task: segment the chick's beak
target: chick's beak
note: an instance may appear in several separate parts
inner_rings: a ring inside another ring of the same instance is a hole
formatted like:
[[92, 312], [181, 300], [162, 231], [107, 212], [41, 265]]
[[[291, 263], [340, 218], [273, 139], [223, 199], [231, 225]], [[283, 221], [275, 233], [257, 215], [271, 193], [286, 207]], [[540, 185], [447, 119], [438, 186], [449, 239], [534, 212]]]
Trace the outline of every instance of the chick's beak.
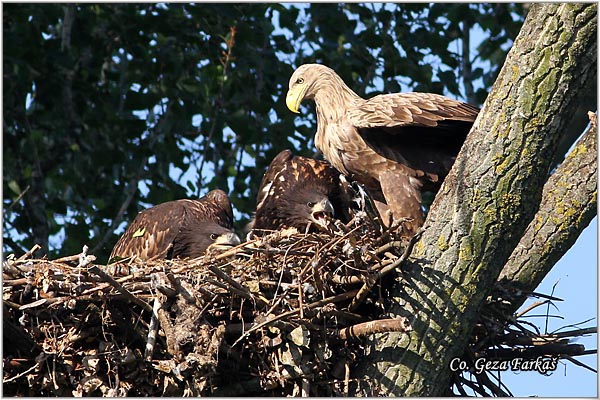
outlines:
[[325, 226], [327, 225], [327, 217], [332, 218], [334, 215], [334, 209], [330, 201], [326, 197], [313, 206], [311, 210], [311, 219], [316, 223]]
[[221, 235], [209, 246], [209, 249], [213, 249], [222, 251], [227, 249], [233, 246], [235, 246], [241, 243], [239, 236], [233, 232], [229, 232]]

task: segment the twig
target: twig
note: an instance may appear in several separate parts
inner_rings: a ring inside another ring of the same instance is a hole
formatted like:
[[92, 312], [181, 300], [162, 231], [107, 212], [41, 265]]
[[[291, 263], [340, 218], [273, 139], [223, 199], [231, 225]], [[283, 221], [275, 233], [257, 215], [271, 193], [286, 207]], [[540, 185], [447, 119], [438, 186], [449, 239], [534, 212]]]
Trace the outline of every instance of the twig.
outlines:
[[248, 289], [243, 286], [232, 278], [218, 267], [215, 264], [208, 266], [208, 270], [214, 274], [214, 275], [228, 283], [230, 285], [241, 291], [247, 291]]
[[[238, 342], [251, 333], [263, 327], [271, 324], [276, 321], [295, 315], [299, 313], [299, 309], [295, 309], [278, 315], [273, 317], [254, 326], [247, 331], [234, 342], [231, 347], [234, 347]], [[305, 309], [308, 310], [316, 308], [324, 305], [330, 303], [334, 303], [346, 300], [355, 296], [358, 290], [354, 290], [338, 295], [329, 297], [309, 304], [305, 306]]]
[[13, 377], [6, 379], [3, 380], [3, 383], [9, 383], [27, 374], [40, 366], [41, 366], [45, 359], [44, 357], [44, 360], [36, 362], [37, 363], [30, 368], [18, 374]]
[[66, 263], [79, 260], [79, 256], [78, 254], [76, 255], [66, 256], [53, 260], [54, 263]]
[[144, 357], [146, 361], [151, 361], [156, 341], [156, 335], [158, 331], [158, 311], [161, 305], [159, 300], [157, 296], [154, 300], [153, 306], [147, 339]]
[[[561, 327], [550, 333], [551, 334], [558, 334], [560, 330], [571, 327], [578, 327], [578, 326], [589, 322], [595, 319], [596, 318], [590, 318], [581, 322], [576, 323], [564, 326]], [[559, 317], [563, 319], [565, 318], [561, 317]], [[593, 329], [595, 328], [591, 328], [589, 329]]]
[[560, 332], [549, 335], [548, 336], [559, 338], [565, 337], [584, 336], [582, 335], [597, 333], [597, 327], [593, 327], [589, 328], [585, 328], [569, 331]]
[[493, 394], [498, 397], [509, 397], [509, 394], [503, 391], [500, 387], [490, 380], [490, 379], [487, 373], [483, 373], [481, 374], [477, 374], [476, 376], [480, 379], [481, 379], [483, 385], [489, 389], [490, 389]]
[[270, 246], [267, 248], [247, 247], [247, 249], [256, 252], [262, 253], [267, 255], [272, 254], [276, 254], [276, 255], [280, 254], [285, 255], [285, 254], [290, 255], [307, 256], [307, 257], [316, 255], [312, 252], [297, 251], [293, 250], [287, 250], [275, 248]]
[[169, 280], [175, 289], [174, 291], [174, 295], [179, 294], [185, 299], [188, 304], [194, 304], [198, 309], [202, 309], [202, 304], [198, 304], [197, 300], [188, 290], [188, 289], [183, 287], [181, 280], [169, 271], [166, 275]]
[[32, 248], [16, 260], [17, 262], [22, 261], [28, 258], [35, 252], [40, 249], [41, 249], [41, 246], [37, 244], [35, 244]]
[[539, 335], [533, 336], [525, 336], [517, 337], [509, 341], [510, 344], [521, 345], [527, 345], [538, 346], [550, 343], [568, 343], [569, 338], [577, 336], [584, 336], [582, 335], [597, 333], [597, 327], [581, 329], [576, 330], [563, 332], [554, 334]]
[[346, 357], [344, 364], [344, 394], [345, 396], [349, 396], [349, 392], [350, 372], [350, 360]]
[[26, 284], [28, 282], [28, 278], [21, 278], [17, 279], [11, 279], [9, 280], [5, 279], [3, 280], [3, 284], [5, 287], [8, 286], [18, 286]]
[[468, 397], [468, 393], [464, 390], [462, 381], [466, 379], [461, 377], [461, 375], [455, 372], [453, 374], [454, 385], [457, 389], [462, 397]]
[[333, 283], [344, 285], [350, 285], [362, 283], [364, 282], [364, 278], [359, 276], [353, 275], [344, 275], [334, 274], [330, 272], [326, 272], [324, 277], [326, 281], [329, 281]]
[[178, 344], [174, 337], [174, 331], [173, 326], [170, 321], [169, 317], [162, 304], [157, 310], [157, 314], [156, 314], [165, 335], [167, 346], [167, 350], [174, 358], [178, 359], [180, 355], [179, 345]]
[[208, 270], [218, 277], [230, 284], [233, 288], [237, 289], [236, 293], [244, 293], [242, 296], [249, 299], [249, 300], [257, 302], [263, 305], [268, 304], [268, 301], [260, 296], [254, 296], [249, 290], [249, 289], [233, 279], [227, 274], [215, 265], [209, 265]]
[[299, 317], [304, 320], [304, 312], [303, 287], [303, 283], [304, 273], [303, 275], [304, 268], [298, 275], [298, 285], [297, 289], [298, 295], [298, 303]]
[[534, 359], [539, 356], [550, 355], [562, 356], [569, 355], [580, 355], [585, 349], [584, 345], [576, 344], [547, 344], [543, 345], [524, 348], [506, 349], [493, 349], [486, 352], [487, 357], [499, 360], [511, 360], [515, 358]]
[[81, 275], [79, 269], [85, 267], [91, 263], [92, 262], [96, 260], [96, 256], [87, 254], [88, 249], [88, 245], [84, 245], [82, 251], [78, 256], [77, 275], [78, 280], [82, 279], [81, 278]]
[[410, 255], [415, 244], [420, 238], [422, 230], [419, 230], [410, 240], [402, 256], [379, 271], [367, 277], [365, 282], [352, 302], [349, 307], [349, 311], [355, 311], [358, 306], [362, 303], [375, 284], [383, 277], [403, 263]]
[[545, 301], [541, 301], [535, 302], [530, 305], [523, 310], [519, 312], [515, 315], [516, 318], [520, 318], [521, 317], [533, 309], [537, 307], [545, 304], [551, 301], [549, 300], [543, 300]]
[[357, 291], [357, 295], [352, 301], [348, 308], [351, 312], [356, 310], [360, 304], [364, 301], [366, 297], [370, 292], [373, 287], [378, 281], [378, 274], [373, 274], [365, 278], [364, 282], [362, 287]]
[[591, 367], [586, 364], [579, 361], [572, 357], [573, 356], [565, 356], [563, 357], [574, 364], [589, 370], [595, 373], [597, 373], [597, 370]]
[[9, 206], [5, 208], [5, 212], [7, 213], [11, 211], [14, 206], [19, 202], [31, 187], [32, 186], [28, 185], [27, 186], [24, 190], [20, 192], [15, 200], [13, 200]]
[[533, 292], [522, 292], [528, 294], [528, 296], [533, 297], [543, 298], [548, 300], [557, 301], [564, 301], [563, 299], [549, 295], [541, 293]]
[[[224, 83], [227, 78], [229, 62], [233, 59], [232, 53], [235, 43], [235, 35], [237, 31], [235, 26], [230, 26], [230, 38], [225, 40], [225, 44], [227, 48], [227, 51], [221, 51], [224, 57], [220, 57], [219, 60], [223, 66], [223, 72], [219, 84], [219, 89], [215, 97], [213, 95], [213, 107], [212, 124], [208, 133], [205, 137], [203, 156], [198, 169], [199, 171], [203, 171], [204, 166], [210, 147], [211, 142], [216, 142], [212, 139], [217, 128], [218, 121], [218, 117], [221, 112], [224, 92]], [[219, 158], [223, 158], [220, 154], [216, 154]]]
[[232, 286], [213, 279], [207, 278], [205, 278], [204, 281], [212, 284], [220, 288], [227, 290], [236, 294], [241, 297], [245, 298], [249, 300], [255, 300], [255, 299], [249, 291], [241, 290], [237, 288]]
[[391, 241], [387, 243], [386, 243], [375, 250], [376, 255], [377, 254], [381, 254], [387, 251], [394, 249], [402, 248], [403, 244], [401, 241]]
[[219, 261], [226, 258], [237, 255], [244, 252], [250, 245], [256, 244], [257, 239], [256, 241], [245, 242], [235, 246], [217, 255], [213, 256], [202, 256], [195, 259], [191, 260], [191, 262], [183, 266], [171, 269], [171, 272], [176, 274], [191, 270], [206, 268], [206, 264], [213, 261]]
[[385, 319], [365, 322], [345, 328], [339, 330], [338, 335], [342, 340], [353, 339], [357, 339], [361, 337], [376, 333], [391, 332], [408, 332], [412, 330], [412, 328], [407, 318], [403, 317], [398, 317], [400, 318]]
[[582, 367], [596, 374], [599, 372], [595, 369], [586, 364], [581, 362], [582, 361], [577, 360], [570, 356], [565, 356], [564, 358], [570, 361], [574, 364], [578, 366]]
[[384, 276], [388, 273], [396, 268], [406, 260], [411, 254], [415, 244], [417, 243], [421, 236], [423, 231], [421, 228], [410, 240], [402, 256], [392, 263], [384, 268], [379, 272], [380, 277]]
[[303, 377], [302, 379], [301, 390], [301, 397], [309, 397], [310, 389], [310, 382], [307, 378]]
[[140, 306], [147, 311], [152, 311], [152, 306], [133, 295], [118, 282], [114, 278], [107, 274], [95, 265], [93, 265], [87, 270], [97, 275], [106, 282], [110, 283], [114, 287], [134, 303]]

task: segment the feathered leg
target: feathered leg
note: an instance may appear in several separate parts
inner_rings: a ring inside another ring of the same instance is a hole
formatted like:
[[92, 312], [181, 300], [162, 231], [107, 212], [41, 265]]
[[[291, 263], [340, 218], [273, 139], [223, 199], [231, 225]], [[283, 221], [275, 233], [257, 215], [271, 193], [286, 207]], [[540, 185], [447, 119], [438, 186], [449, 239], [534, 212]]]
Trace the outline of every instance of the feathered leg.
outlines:
[[379, 179], [382, 191], [392, 215], [394, 223], [403, 222], [403, 233], [407, 236], [413, 236], [425, 220], [421, 206], [421, 194], [419, 189], [409, 176], [399, 174], [395, 171], [388, 170], [379, 175]]

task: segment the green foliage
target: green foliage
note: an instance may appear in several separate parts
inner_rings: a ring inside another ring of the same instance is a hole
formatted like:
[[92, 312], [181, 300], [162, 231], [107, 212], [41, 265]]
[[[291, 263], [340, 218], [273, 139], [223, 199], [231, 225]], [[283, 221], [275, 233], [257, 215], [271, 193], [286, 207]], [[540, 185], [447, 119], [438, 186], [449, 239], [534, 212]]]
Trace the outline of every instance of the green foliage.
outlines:
[[285, 4], [16, 4], [4, 4], [4, 114], [3, 159], [4, 251], [20, 253], [38, 242], [51, 257], [79, 252], [85, 243], [104, 261], [125, 221], [130, 221], [143, 207], [178, 198], [200, 196], [217, 186], [230, 193], [242, 227], [254, 208], [257, 187], [266, 166], [279, 151], [287, 147], [310, 157], [315, 154], [312, 138], [315, 128], [314, 113], [294, 118], [283, 102], [289, 78], [295, 67], [306, 62], [321, 62], [335, 69], [361, 95], [409, 90], [438, 92], [463, 97], [460, 42], [465, 20], [482, 31], [483, 39], [477, 53], [468, 56], [476, 65], [470, 76], [481, 80], [476, 98], [482, 102], [522, 21], [523, 7], [509, 4]]

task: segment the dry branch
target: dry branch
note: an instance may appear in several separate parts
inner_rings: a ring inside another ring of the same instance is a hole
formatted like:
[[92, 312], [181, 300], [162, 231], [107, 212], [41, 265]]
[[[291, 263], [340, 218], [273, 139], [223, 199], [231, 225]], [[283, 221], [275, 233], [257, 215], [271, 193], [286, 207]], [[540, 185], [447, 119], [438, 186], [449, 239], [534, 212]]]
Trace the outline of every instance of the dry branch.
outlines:
[[392, 332], [392, 331], [399, 332], [408, 332], [411, 328], [407, 318], [400, 317], [402, 318], [389, 319], [385, 320], [371, 321], [344, 328], [339, 331], [339, 335], [341, 339], [357, 339], [357, 338], [375, 333]]

